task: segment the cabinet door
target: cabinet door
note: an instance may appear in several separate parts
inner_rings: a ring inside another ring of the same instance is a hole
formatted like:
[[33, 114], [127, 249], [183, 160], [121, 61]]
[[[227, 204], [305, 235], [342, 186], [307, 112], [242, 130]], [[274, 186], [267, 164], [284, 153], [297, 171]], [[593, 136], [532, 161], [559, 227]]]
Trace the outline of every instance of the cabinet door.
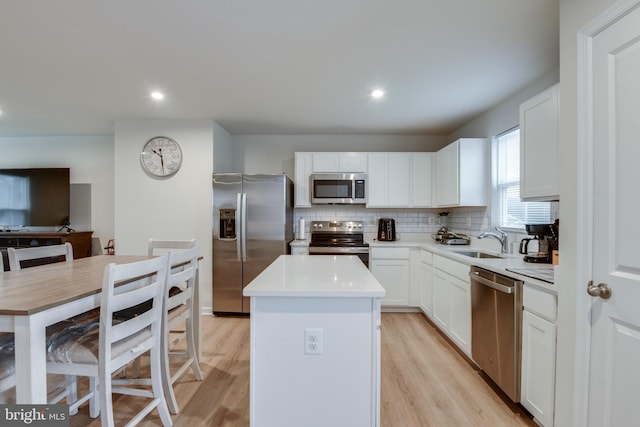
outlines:
[[296, 152], [295, 155], [295, 189], [294, 193], [295, 197], [295, 207], [311, 207], [310, 198], [310, 184], [309, 182], [312, 171], [312, 153]]
[[464, 281], [453, 277], [449, 277], [450, 293], [450, 299], [451, 309], [449, 330], [451, 337], [465, 353], [470, 354], [471, 350], [471, 312], [470, 289], [470, 285], [469, 281]]
[[448, 279], [447, 275], [436, 269], [433, 269], [433, 320], [439, 328], [446, 332], [448, 329], [450, 322], [450, 296]]
[[558, 145], [559, 141], [558, 98], [558, 85], [556, 85], [525, 102], [520, 107], [520, 196], [522, 200], [538, 201], [545, 200], [555, 200], [559, 199], [558, 182]]
[[368, 153], [368, 181], [367, 185], [368, 189], [367, 203], [367, 207], [386, 207], [388, 203], [388, 182], [389, 178], [388, 157], [386, 153]]
[[312, 169], [314, 173], [331, 172], [339, 172], [339, 158], [338, 153], [329, 152], [327, 153], [312, 153]]
[[338, 164], [339, 162], [339, 171], [347, 173], [350, 172], [354, 172], [367, 173], [367, 153], [351, 152], [346, 152], [344, 153], [339, 153]]
[[536, 419], [542, 426], [552, 426], [554, 415], [555, 365], [556, 343], [556, 325], [529, 312], [524, 309], [522, 327], [522, 363], [521, 386], [521, 403]]
[[389, 185], [388, 196], [388, 206], [393, 207], [409, 207], [410, 193], [410, 153], [388, 153], [389, 163], [388, 161], [389, 168], [388, 187]]
[[427, 314], [431, 318], [433, 315], [433, 270], [431, 265], [421, 262], [420, 265], [420, 307], [426, 315]]
[[375, 259], [370, 262], [371, 266], [370, 268], [372, 273], [380, 283], [386, 291], [386, 295], [381, 301], [383, 306], [407, 306], [409, 303], [409, 284], [410, 280], [409, 269], [409, 260], [389, 259]]
[[432, 207], [432, 184], [433, 180], [432, 175], [432, 153], [411, 153], [411, 199], [410, 203], [411, 207]]
[[436, 198], [438, 206], [446, 206], [459, 204], [459, 144], [455, 142], [443, 148], [436, 153], [436, 172], [437, 176], [436, 189]]

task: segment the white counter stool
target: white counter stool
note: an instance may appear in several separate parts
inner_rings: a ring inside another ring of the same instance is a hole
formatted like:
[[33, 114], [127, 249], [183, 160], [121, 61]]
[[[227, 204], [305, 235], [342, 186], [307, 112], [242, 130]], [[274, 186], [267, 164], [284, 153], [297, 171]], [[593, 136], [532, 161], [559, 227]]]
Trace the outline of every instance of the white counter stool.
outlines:
[[[90, 416], [95, 417], [100, 413], [102, 426], [114, 426], [112, 393], [118, 393], [151, 398], [151, 402], [132, 418], [128, 425], [135, 425], [156, 407], [164, 426], [171, 426], [172, 422], [162, 388], [162, 327], [164, 308], [163, 301], [167, 283], [168, 255], [148, 260], [125, 264], [111, 264], [106, 267], [101, 296], [100, 321], [84, 328], [75, 336], [67, 330], [60, 335], [52, 334], [48, 348], [47, 371], [60, 374], [90, 377], [89, 392], [71, 405], [70, 409], [76, 408], [85, 401], [90, 400]], [[112, 374], [130, 362], [150, 350], [150, 390], [112, 386]], [[150, 309], [128, 320], [114, 320], [113, 313], [150, 301]]]
[[[169, 257], [170, 271], [167, 283], [167, 291], [165, 302], [165, 317], [163, 340], [164, 359], [163, 384], [169, 409], [174, 414], [180, 412], [173, 389], [173, 385], [187, 370], [192, 369], [196, 380], [202, 381], [203, 377], [199, 364], [196, 348], [196, 341], [199, 337], [200, 332], [195, 326], [195, 316], [199, 316], [199, 308], [194, 305], [197, 289], [198, 249], [195, 239], [189, 240], [158, 240], [150, 239], [148, 245], [149, 255], [154, 255], [154, 251], [169, 250]], [[184, 360], [176, 372], [172, 376], [169, 364], [169, 358], [179, 358]], [[185, 350], [179, 351], [170, 349], [183, 339], [185, 340]], [[135, 377], [140, 366], [134, 366]]]
[[19, 270], [22, 268], [21, 263], [23, 261], [60, 257], [64, 256], [67, 263], [73, 262], [73, 246], [68, 242], [65, 243], [58, 245], [43, 246], [24, 248], [7, 248], [10, 270]]

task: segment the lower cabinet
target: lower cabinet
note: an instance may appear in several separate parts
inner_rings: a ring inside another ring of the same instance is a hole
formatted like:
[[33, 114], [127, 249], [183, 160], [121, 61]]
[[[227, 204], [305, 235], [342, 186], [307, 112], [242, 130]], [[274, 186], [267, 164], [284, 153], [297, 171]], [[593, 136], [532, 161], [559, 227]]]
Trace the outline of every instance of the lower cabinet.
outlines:
[[521, 391], [521, 403], [534, 417], [539, 424], [545, 427], [554, 426], [555, 374], [556, 346], [556, 303], [555, 295], [524, 285], [523, 292], [522, 349]]
[[405, 307], [409, 305], [410, 273], [410, 252], [409, 248], [370, 248], [370, 271], [380, 283], [386, 291], [385, 297], [381, 299], [382, 306], [401, 306]]
[[469, 269], [467, 265], [434, 255], [433, 260], [433, 272], [432, 276], [433, 294], [432, 319], [441, 330], [446, 333], [455, 344], [468, 355], [471, 355], [471, 308], [470, 285], [468, 274]]
[[419, 273], [420, 295], [419, 300], [419, 306], [424, 313], [429, 317], [433, 317], [433, 277], [432, 256], [431, 252], [421, 249], [419, 254], [420, 256], [418, 267]]

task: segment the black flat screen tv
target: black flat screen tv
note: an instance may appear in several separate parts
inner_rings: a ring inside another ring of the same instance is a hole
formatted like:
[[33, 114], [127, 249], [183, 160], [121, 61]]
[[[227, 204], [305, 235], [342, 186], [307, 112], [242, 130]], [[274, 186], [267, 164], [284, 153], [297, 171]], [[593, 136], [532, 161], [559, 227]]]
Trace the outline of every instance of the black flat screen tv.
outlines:
[[70, 168], [31, 168], [29, 169], [0, 169], [0, 225], [8, 228], [13, 227], [48, 227], [68, 225], [70, 212]]

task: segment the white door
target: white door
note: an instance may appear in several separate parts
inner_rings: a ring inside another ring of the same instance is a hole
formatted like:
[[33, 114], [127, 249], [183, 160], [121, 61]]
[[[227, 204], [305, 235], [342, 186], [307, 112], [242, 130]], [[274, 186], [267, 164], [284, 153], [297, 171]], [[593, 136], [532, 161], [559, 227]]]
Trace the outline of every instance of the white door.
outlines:
[[593, 93], [591, 98], [593, 109], [593, 284], [608, 284], [611, 290], [610, 299], [593, 296], [591, 311], [591, 358], [589, 396], [589, 426], [637, 426], [640, 421], [640, 255], [637, 244], [640, 239], [640, 189], [640, 17], [640, 3], [636, 2], [636, 8], [625, 13], [593, 37], [592, 51]]

